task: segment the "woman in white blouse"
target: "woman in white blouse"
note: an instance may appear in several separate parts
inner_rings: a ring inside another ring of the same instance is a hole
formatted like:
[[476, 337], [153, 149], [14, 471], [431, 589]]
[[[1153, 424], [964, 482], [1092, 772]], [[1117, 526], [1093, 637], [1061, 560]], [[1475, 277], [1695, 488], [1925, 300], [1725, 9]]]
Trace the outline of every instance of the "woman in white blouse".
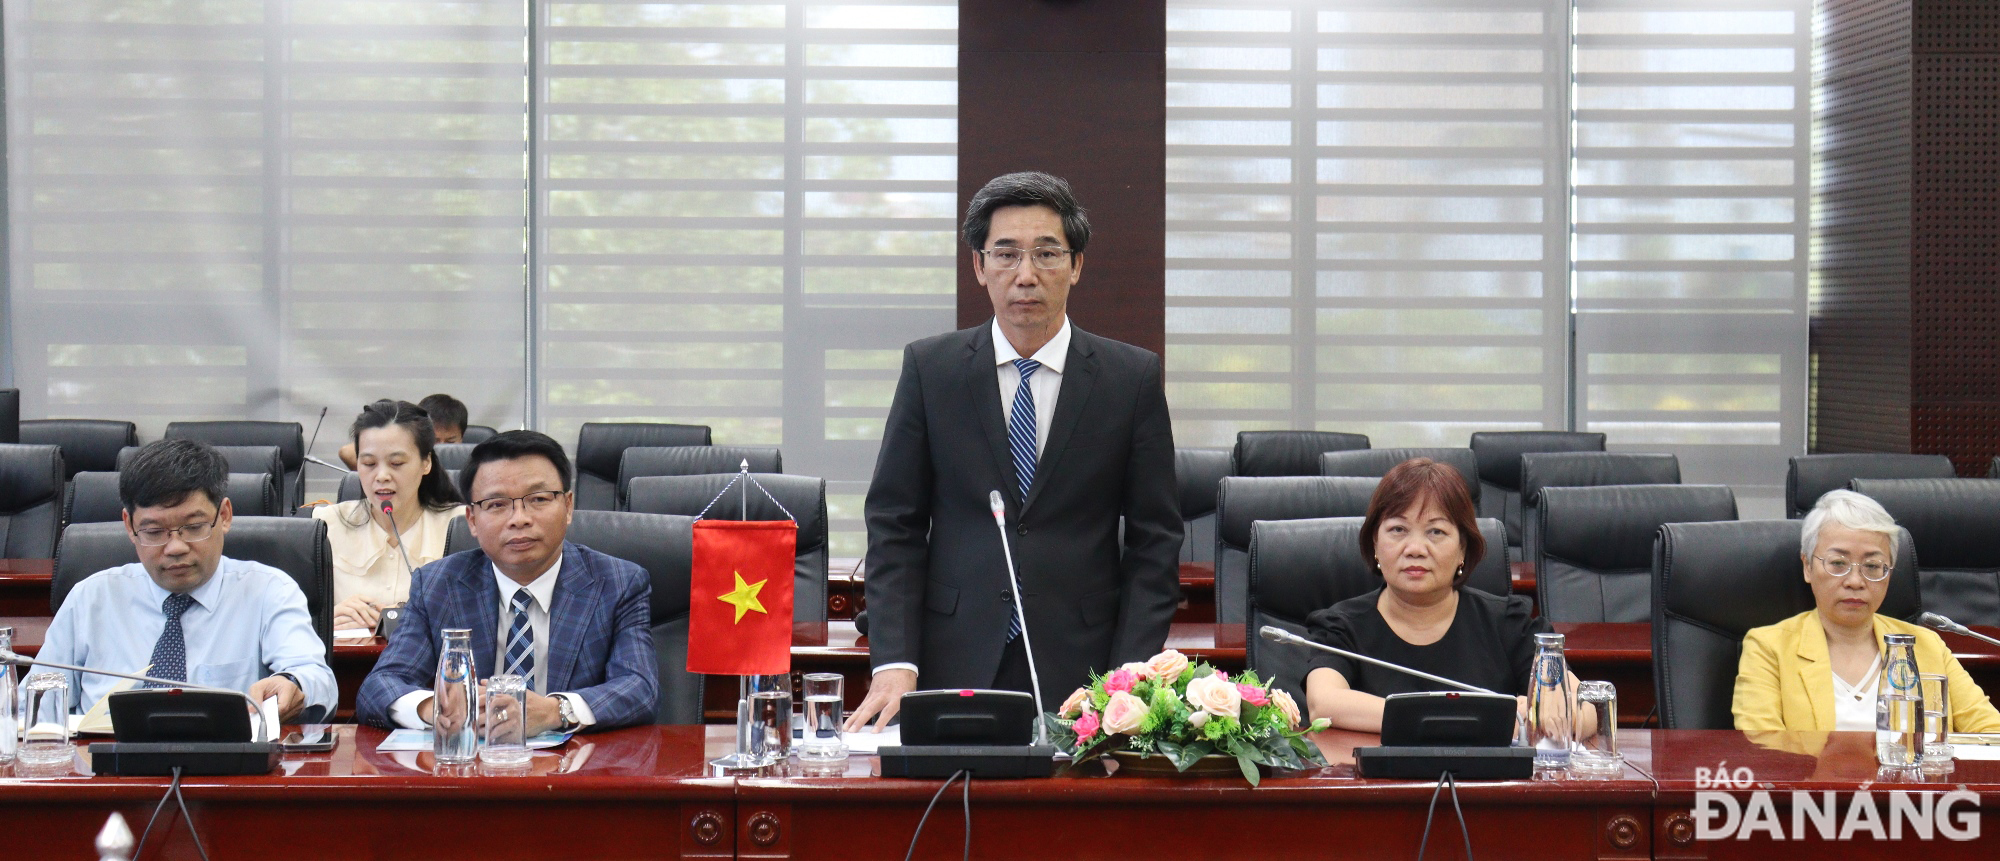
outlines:
[[463, 515], [464, 505], [446, 472], [434, 460], [435, 430], [425, 410], [408, 402], [383, 399], [367, 405], [353, 423], [349, 437], [355, 448], [363, 499], [318, 507], [312, 516], [327, 523], [334, 566], [335, 630], [375, 628], [382, 610], [405, 602], [414, 570], [442, 557], [450, 519]]

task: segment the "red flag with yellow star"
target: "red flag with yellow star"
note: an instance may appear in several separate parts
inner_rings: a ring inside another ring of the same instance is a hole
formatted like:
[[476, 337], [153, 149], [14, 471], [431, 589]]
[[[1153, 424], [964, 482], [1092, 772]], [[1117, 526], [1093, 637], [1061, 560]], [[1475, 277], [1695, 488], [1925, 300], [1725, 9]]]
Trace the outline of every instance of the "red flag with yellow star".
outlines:
[[732, 521], [705, 519], [693, 523], [693, 552], [687, 669], [694, 673], [733, 675], [789, 673], [793, 615], [793, 582], [797, 527], [793, 521]]

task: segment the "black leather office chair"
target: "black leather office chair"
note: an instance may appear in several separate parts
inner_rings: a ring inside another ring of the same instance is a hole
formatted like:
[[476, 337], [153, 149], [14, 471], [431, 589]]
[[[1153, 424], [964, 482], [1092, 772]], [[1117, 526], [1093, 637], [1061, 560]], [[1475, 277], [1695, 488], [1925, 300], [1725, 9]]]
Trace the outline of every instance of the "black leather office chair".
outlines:
[[[72, 480], [66, 493], [63, 508], [64, 526], [79, 523], [122, 522], [123, 509], [118, 488], [120, 474], [116, 472], [82, 472]], [[227, 493], [234, 517], [274, 517], [287, 515], [280, 505], [274, 476], [266, 473], [229, 473]]]
[[1681, 480], [1677, 456], [1672, 454], [1644, 453], [1569, 452], [1565, 453], [1529, 453], [1521, 455], [1520, 516], [1522, 559], [1534, 560], [1541, 554], [1536, 544], [1540, 535], [1539, 518], [1539, 497], [1542, 490], [1551, 487], [1583, 487], [1652, 484], [1679, 484]]
[[747, 501], [749, 520], [783, 520], [787, 510], [798, 523], [794, 585], [794, 626], [817, 634], [823, 630], [828, 617], [827, 588], [830, 555], [825, 479], [805, 476], [755, 473], [751, 475], [770, 497], [751, 486], [746, 496], [740, 483], [717, 500], [734, 475], [716, 474], [634, 477], [628, 489], [630, 510], [674, 515], [697, 516], [707, 507], [706, 517], [722, 520], [738, 520]]
[[[348, 473], [342, 477], [336, 496], [336, 502], [343, 502], [361, 499], [364, 495], [358, 473]], [[447, 479], [451, 484], [455, 491], [460, 470], [456, 468], [446, 469]]]
[[616, 494], [617, 510], [630, 510], [627, 501], [628, 485], [638, 477], [727, 474], [738, 474], [746, 460], [752, 473], [775, 474], [782, 473], [782, 457], [779, 449], [772, 447], [745, 447], [712, 446], [631, 447], [624, 450], [617, 473]]
[[586, 423], [580, 428], [578, 444], [574, 453], [576, 508], [586, 510], [615, 510], [618, 505], [618, 475], [623, 452], [631, 447], [705, 446], [713, 443], [709, 426], [659, 423]]
[[[1246, 630], [1246, 664], [1265, 680], [1277, 683], [1304, 704], [1302, 675], [1315, 653], [1304, 648], [1264, 641], [1257, 635], [1262, 626], [1272, 625], [1304, 636], [1309, 614], [1381, 587], [1383, 581], [1360, 551], [1359, 536], [1364, 517], [1324, 518], [1258, 522], [1253, 525], [1249, 555], [1249, 591]], [[1504, 528], [1498, 520], [1480, 517], [1477, 522], [1489, 551], [1468, 574], [1465, 586], [1504, 596], [1511, 593], [1511, 575], [1504, 551]]]
[[480, 425], [468, 425], [463, 430], [462, 442], [466, 444], [475, 444], [489, 440], [498, 435], [499, 431], [493, 427]]
[[[194, 439], [216, 446], [276, 446], [279, 450], [282, 467], [279, 480], [280, 500], [288, 513], [296, 512], [304, 501], [300, 474], [304, 461], [304, 435], [302, 426], [296, 422], [256, 421], [211, 421], [207, 422], [172, 422], [166, 428], [165, 437]], [[231, 470], [241, 472], [256, 472], [261, 470], [243, 468], [232, 461]]]
[[1506, 526], [1509, 546], [1518, 559], [1524, 533], [1521, 513], [1522, 455], [1531, 452], [1602, 452], [1605, 446], [1605, 434], [1599, 433], [1552, 431], [1510, 431], [1506, 432], [1475, 432], [1470, 437], [1469, 446], [1475, 454], [1482, 487], [1478, 507], [1480, 516], [1499, 518]]
[[21, 442], [19, 431], [20, 398], [18, 388], [0, 389], [0, 444], [17, 444]]
[[1941, 478], [1933, 479], [1854, 479], [1850, 488], [1877, 501], [1911, 535], [1919, 561], [1917, 571], [1925, 608], [1967, 625], [2000, 625], [2000, 481], [1972, 478]]
[[54, 445], [0, 444], [0, 558], [48, 559], [54, 555], [58, 538], [65, 481], [64, 460], [60, 449]]
[[434, 446], [434, 460], [436, 466], [454, 471], [462, 469], [469, 461], [472, 450], [477, 447], [475, 443], [441, 443]]
[[[305, 517], [234, 517], [222, 551], [225, 557], [268, 565], [289, 574], [304, 593], [314, 629], [330, 650], [332, 642], [333, 616], [332, 563], [324, 523]], [[51, 610], [58, 611], [73, 586], [96, 572], [139, 561], [136, 550], [122, 523], [75, 523], [65, 529], [55, 560], [55, 573], [51, 588]]]
[[1219, 481], [1229, 474], [1231, 454], [1228, 450], [1212, 449], [1177, 448], [1175, 453], [1177, 493], [1184, 531], [1180, 561], [1184, 563], [1213, 563], [1216, 501]]
[[[1764, 520], [1665, 524], [1654, 547], [1652, 630], [1654, 682], [1662, 727], [1669, 729], [1733, 729], [1732, 700], [1743, 638], [1750, 629], [1779, 622], [1815, 607], [1800, 559], [1800, 522]], [[1911, 621], [1923, 611], [1912, 541], [1905, 530], [1898, 536], [1896, 565], [1880, 613]]]
[[1820, 497], [1828, 491], [1847, 488], [1853, 479], [1907, 479], [1956, 477], [1955, 467], [1947, 456], [1891, 453], [1847, 453], [1794, 456], [1790, 460], [1786, 481], [1787, 517], [1794, 519], [1801, 518], [1814, 507]]
[[[702, 724], [703, 677], [686, 671], [691, 583], [693, 518], [651, 513], [580, 510], [575, 511], [566, 536], [567, 541], [640, 565], [651, 576], [650, 621], [658, 666], [659, 701], [656, 705], [656, 724]], [[464, 518], [453, 518], [448, 531], [445, 550], [446, 556], [478, 547]]]
[[1292, 476], [1228, 476], [1219, 481], [1217, 502], [1215, 598], [1218, 624], [1241, 624], [1247, 617], [1248, 555], [1252, 524], [1259, 520], [1291, 520], [1364, 515], [1379, 479], [1350, 477]]
[[1231, 474], [1239, 476], [1310, 476], [1319, 474], [1319, 457], [1323, 452], [1368, 449], [1371, 441], [1365, 434], [1294, 430], [1239, 432], [1233, 453]]
[[1551, 623], [1614, 622], [1649, 622], [1651, 618], [1653, 545], [1661, 525], [1669, 523], [1737, 520], [1738, 513], [1732, 489], [1726, 486], [1691, 486], [1656, 484], [1544, 488], [1541, 492], [1537, 569], [1538, 612]]
[[25, 444], [55, 445], [62, 449], [67, 481], [77, 473], [88, 471], [116, 471], [118, 454], [123, 448], [138, 445], [135, 423], [127, 421], [74, 419], [23, 420], [20, 424], [20, 441]]
[[1451, 466], [1463, 476], [1474, 505], [1479, 504], [1481, 489], [1476, 458], [1470, 448], [1428, 447], [1369, 449], [1322, 453], [1320, 463], [1320, 474], [1327, 476], [1381, 477], [1396, 466], [1411, 459], [1426, 458]]

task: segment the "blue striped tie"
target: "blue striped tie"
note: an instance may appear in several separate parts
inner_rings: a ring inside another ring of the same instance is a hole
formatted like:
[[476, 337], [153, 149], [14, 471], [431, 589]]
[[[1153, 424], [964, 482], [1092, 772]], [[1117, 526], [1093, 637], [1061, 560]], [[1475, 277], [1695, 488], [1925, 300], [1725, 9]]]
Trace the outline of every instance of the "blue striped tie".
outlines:
[[[1029, 379], [1041, 366], [1040, 362], [1020, 357], [1013, 362], [1020, 375], [1020, 383], [1012, 403], [1009, 425], [1009, 440], [1011, 453], [1019, 482], [1020, 498], [1025, 502], [1033, 482], [1037, 462], [1036, 439], [1037, 433], [1036, 406]], [[1022, 629], [1022, 620], [1010, 609], [1008, 636], [1009, 642], [1020, 636]]]
[[528, 589], [524, 587], [516, 591], [511, 602], [513, 613], [509, 631], [505, 663], [507, 674], [521, 674], [526, 680], [528, 689], [533, 690], [535, 686], [533, 678], [535, 669], [534, 644], [534, 634], [529, 622], [528, 611], [534, 600]]

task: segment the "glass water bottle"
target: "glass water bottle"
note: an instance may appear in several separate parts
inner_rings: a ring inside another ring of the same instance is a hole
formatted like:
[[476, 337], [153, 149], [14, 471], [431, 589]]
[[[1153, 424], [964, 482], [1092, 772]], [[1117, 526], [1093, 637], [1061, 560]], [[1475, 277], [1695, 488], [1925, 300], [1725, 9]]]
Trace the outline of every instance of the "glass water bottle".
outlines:
[[1882, 668], [1877, 690], [1877, 743], [1878, 763], [1882, 766], [1902, 768], [1917, 765], [1921, 750], [1919, 714], [1921, 705], [1917, 666], [1914, 654], [1914, 635], [1887, 633], [1884, 637]]
[[1567, 768], [1574, 739], [1572, 704], [1566, 688], [1567, 668], [1564, 653], [1565, 638], [1560, 633], [1535, 634], [1536, 655], [1532, 666], [1526, 725], [1527, 740], [1535, 750], [1535, 767], [1539, 769]]
[[[8, 664], [0, 667], [0, 764], [12, 763], [16, 758], [19, 736], [17, 676], [15, 666]], [[11, 651], [15, 630], [12, 626], [0, 626], [0, 651]]]
[[478, 752], [478, 724], [476, 712], [479, 706], [477, 671], [470, 643], [471, 629], [447, 628], [442, 631], [443, 640], [434, 686], [433, 716], [435, 760], [440, 766], [475, 762]]

